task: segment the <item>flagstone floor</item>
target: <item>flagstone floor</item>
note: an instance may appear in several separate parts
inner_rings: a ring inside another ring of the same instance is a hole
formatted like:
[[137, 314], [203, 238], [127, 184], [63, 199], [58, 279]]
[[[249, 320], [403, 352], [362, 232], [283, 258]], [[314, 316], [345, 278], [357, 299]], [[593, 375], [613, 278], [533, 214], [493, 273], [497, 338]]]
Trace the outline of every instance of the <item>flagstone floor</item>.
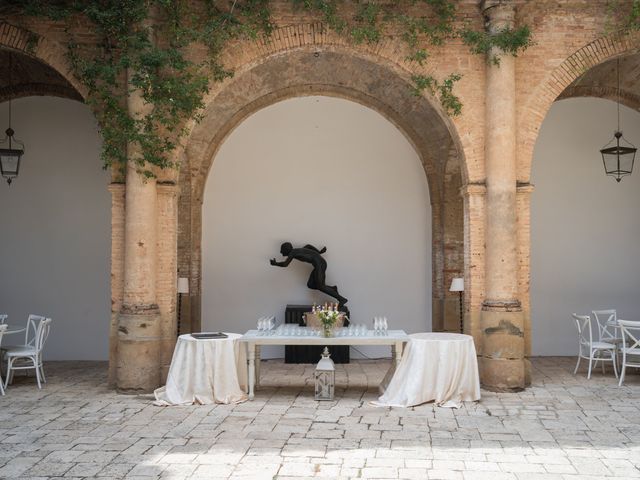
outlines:
[[573, 377], [573, 358], [534, 358], [533, 387], [521, 393], [492, 393], [483, 390], [483, 399], [457, 410], [439, 408], [431, 404], [409, 409], [375, 408], [367, 403], [377, 397], [377, 386], [388, 366], [388, 361], [357, 361], [347, 366], [338, 366], [336, 401], [320, 403], [313, 400], [312, 366], [286, 365], [279, 361], [263, 361], [263, 386], [254, 401], [236, 405], [154, 407], [151, 396], [120, 396], [106, 387], [106, 364], [97, 362], [47, 362], [48, 385], [39, 392], [33, 378], [18, 378], [0, 401], [0, 478], [55, 478], [220, 479], [355, 478], [424, 479], [564, 479], [640, 478], [640, 374], [628, 375], [626, 385], [618, 389], [612, 373], [597, 372], [588, 382], [584, 371]]

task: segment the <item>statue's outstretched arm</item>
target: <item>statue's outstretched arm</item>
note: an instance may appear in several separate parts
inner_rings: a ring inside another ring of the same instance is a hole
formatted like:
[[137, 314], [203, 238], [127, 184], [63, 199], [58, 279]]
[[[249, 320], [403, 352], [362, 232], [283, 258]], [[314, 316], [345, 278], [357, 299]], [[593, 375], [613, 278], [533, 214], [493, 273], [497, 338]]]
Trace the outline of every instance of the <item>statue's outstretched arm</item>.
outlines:
[[292, 257], [288, 257], [287, 259], [281, 262], [277, 262], [275, 258], [273, 258], [270, 260], [270, 264], [273, 266], [286, 267], [290, 264], [293, 259]]

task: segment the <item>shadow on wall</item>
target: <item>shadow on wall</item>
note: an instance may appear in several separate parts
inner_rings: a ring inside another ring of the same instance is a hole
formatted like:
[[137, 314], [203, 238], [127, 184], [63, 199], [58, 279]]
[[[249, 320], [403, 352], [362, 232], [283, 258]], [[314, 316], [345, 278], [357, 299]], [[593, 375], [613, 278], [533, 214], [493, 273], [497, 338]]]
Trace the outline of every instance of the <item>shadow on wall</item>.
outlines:
[[269, 258], [280, 258], [279, 251], [282, 241], [290, 241], [295, 245], [313, 244], [319, 248], [327, 246], [327, 285], [338, 285], [341, 293], [348, 298], [353, 322], [370, 323], [375, 315], [387, 315], [393, 327], [413, 332], [431, 330], [431, 213], [426, 175], [416, 152], [399, 130], [377, 112], [347, 100], [316, 96], [287, 100], [261, 110], [244, 121], [223, 144], [213, 164], [205, 193], [203, 211], [203, 328], [241, 332], [254, 327], [258, 316], [272, 314], [283, 320], [285, 305], [331, 301], [329, 297], [306, 288], [311, 266], [295, 262], [285, 269], [270, 266]]
[[[570, 313], [589, 314], [595, 309], [616, 308], [619, 318], [637, 319], [640, 306], [638, 291], [640, 284], [640, 217], [637, 212], [640, 204], [640, 172], [636, 171], [620, 183], [605, 175], [600, 149], [611, 139], [616, 125], [616, 103], [606, 100], [591, 98], [561, 100], [552, 106], [542, 126], [534, 153], [532, 181], [535, 185], [531, 209], [532, 238], [531, 283], [533, 355], [574, 355], [577, 351], [577, 332]], [[626, 139], [640, 146], [640, 113], [621, 106], [621, 119]]]
[[[9, 186], [0, 184], [0, 223], [3, 227], [0, 255], [0, 310], [9, 315], [9, 324], [26, 323], [28, 313], [47, 315], [53, 319], [51, 331], [45, 350], [45, 359], [100, 360], [108, 357], [108, 329], [110, 318], [110, 197], [107, 189], [109, 174], [101, 169], [100, 140], [95, 119], [86, 105], [69, 100], [47, 97], [30, 97], [13, 101], [12, 122], [16, 137], [25, 142], [25, 153], [22, 159], [19, 177]], [[0, 118], [6, 118], [8, 103], [0, 104]], [[5, 342], [14, 341], [12, 337], [5, 337]]]

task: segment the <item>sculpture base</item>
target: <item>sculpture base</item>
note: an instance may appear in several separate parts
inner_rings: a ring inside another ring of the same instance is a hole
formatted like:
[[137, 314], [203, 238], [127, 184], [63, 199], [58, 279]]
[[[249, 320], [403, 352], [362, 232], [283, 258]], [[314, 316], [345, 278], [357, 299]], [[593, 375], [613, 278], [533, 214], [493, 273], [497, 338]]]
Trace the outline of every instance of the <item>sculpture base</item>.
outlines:
[[[324, 346], [290, 345], [285, 346], [285, 363], [296, 364], [316, 364], [320, 359]], [[312, 305], [287, 305], [285, 312], [285, 323], [304, 326], [304, 314], [311, 311]], [[331, 359], [337, 364], [345, 364], [350, 362], [350, 354], [348, 346], [330, 346]], [[351, 314], [346, 306], [339, 310], [348, 316]]]

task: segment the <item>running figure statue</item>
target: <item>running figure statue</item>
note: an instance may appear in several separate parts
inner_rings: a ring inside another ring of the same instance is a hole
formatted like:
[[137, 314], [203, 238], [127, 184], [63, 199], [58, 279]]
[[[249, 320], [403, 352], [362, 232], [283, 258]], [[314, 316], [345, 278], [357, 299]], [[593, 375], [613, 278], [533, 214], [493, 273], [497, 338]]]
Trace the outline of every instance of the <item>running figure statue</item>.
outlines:
[[308, 244], [300, 248], [294, 248], [290, 242], [286, 242], [281, 245], [280, 252], [286, 259], [281, 262], [277, 262], [275, 258], [270, 260], [270, 264], [274, 266], [287, 267], [293, 259], [313, 265], [313, 269], [309, 277], [307, 284], [308, 288], [318, 290], [334, 298], [338, 301], [339, 307], [343, 307], [348, 300], [339, 294], [337, 286], [327, 286], [325, 282], [325, 275], [327, 267], [327, 262], [321, 255], [326, 252], [326, 246], [320, 250], [312, 245]]

